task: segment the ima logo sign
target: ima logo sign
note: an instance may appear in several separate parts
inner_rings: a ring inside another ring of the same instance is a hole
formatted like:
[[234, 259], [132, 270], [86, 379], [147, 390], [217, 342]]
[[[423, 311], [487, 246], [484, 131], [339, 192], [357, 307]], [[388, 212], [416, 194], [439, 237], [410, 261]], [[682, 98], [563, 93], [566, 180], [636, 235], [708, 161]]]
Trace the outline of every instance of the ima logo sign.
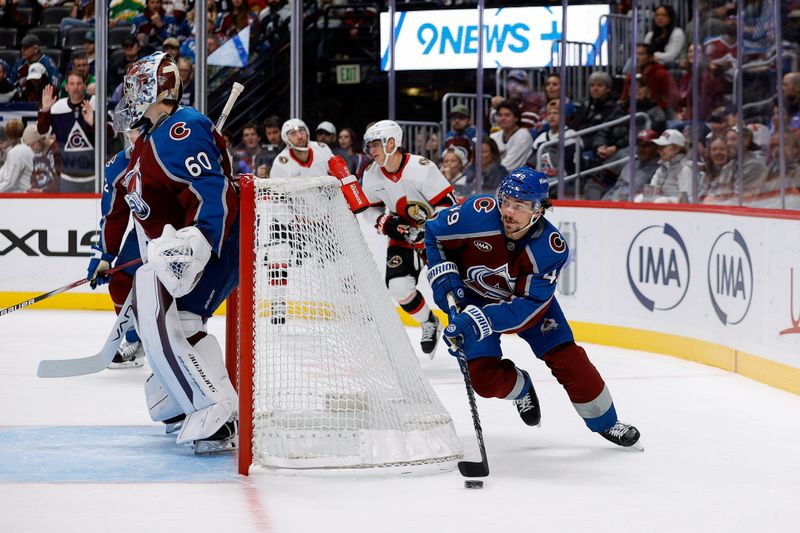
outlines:
[[746, 316], [752, 300], [753, 286], [753, 275], [752, 262], [746, 242], [738, 229], [731, 232], [725, 232], [718, 236], [713, 245], [708, 259], [708, 287], [712, 305], [718, 317], [723, 324], [730, 325], [739, 324]]
[[690, 276], [690, 270], [688, 253], [683, 239], [673, 226], [665, 224], [649, 226], [643, 229], [635, 236], [630, 245], [627, 256], [627, 273], [630, 286], [637, 300], [649, 311], [673, 309], [681, 303], [687, 292]]

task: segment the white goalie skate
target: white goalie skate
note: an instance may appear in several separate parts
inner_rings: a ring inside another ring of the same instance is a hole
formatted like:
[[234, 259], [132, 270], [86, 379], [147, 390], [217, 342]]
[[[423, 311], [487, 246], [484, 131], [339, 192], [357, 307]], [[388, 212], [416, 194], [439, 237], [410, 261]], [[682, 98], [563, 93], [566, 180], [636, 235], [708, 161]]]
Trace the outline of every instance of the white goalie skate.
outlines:
[[128, 342], [127, 340], [123, 340], [118, 349], [112, 361], [107, 368], [114, 369], [137, 368], [143, 366], [144, 362], [145, 354], [143, 346], [140, 341]]

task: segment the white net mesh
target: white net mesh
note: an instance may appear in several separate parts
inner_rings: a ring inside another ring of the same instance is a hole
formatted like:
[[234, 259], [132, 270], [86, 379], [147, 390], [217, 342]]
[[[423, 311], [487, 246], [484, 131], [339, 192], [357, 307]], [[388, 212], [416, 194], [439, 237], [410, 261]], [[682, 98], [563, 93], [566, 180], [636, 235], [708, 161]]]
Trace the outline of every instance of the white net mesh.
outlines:
[[348, 209], [335, 178], [256, 180], [255, 319], [255, 352], [253, 386], [253, 465], [288, 468], [360, 468], [364, 467], [445, 464], [461, 458], [462, 450], [450, 417], [428, 383], [356, 221]]

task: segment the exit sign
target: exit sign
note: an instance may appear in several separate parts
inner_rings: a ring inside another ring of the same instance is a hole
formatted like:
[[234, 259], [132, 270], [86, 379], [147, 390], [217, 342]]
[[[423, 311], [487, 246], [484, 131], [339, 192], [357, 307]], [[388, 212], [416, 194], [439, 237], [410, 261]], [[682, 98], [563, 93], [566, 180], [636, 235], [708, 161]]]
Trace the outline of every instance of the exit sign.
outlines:
[[356, 64], [349, 64], [347, 65], [337, 65], [336, 70], [337, 84], [360, 84], [360, 65]]

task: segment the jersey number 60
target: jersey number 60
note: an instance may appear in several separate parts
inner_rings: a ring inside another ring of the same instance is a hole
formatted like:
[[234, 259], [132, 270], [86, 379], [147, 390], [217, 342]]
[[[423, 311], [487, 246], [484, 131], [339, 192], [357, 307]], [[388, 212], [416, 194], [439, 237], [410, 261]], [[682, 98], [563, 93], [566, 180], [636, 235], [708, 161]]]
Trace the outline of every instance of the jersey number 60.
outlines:
[[185, 166], [187, 170], [192, 177], [198, 177], [202, 173], [202, 169], [211, 170], [212, 166], [208, 156], [205, 152], [201, 152], [194, 156], [188, 157], [185, 161]]

